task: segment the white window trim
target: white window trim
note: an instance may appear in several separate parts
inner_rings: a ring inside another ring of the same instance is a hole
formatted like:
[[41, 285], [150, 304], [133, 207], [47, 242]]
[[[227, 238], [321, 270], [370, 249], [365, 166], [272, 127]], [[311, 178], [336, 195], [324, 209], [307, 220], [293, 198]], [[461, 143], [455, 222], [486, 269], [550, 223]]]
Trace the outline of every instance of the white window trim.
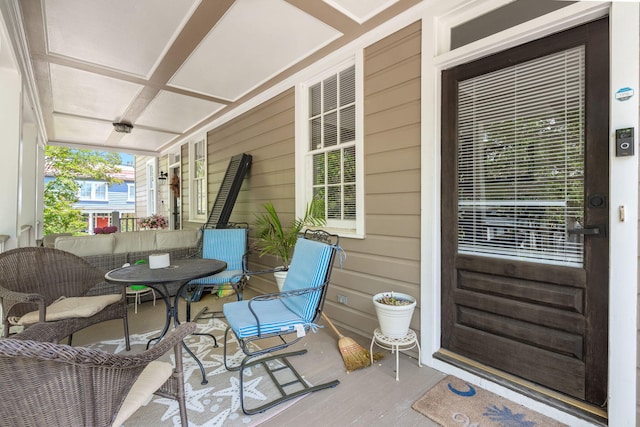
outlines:
[[156, 213], [156, 179], [155, 181], [156, 173], [156, 159], [152, 159], [147, 161], [145, 169], [146, 174], [147, 186], [147, 204], [146, 208], [148, 217]]
[[[206, 210], [208, 206], [207, 169], [208, 165], [207, 154], [207, 140], [205, 135], [196, 138], [189, 142], [189, 221], [204, 222], [207, 220], [207, 214]], [[195, 175], [195, 144], [200, 142], [204, 143], [204, 178], [205, 214], [197, 214], [197, 210], [196, 205], [197, 201], [196, 194], [196, 189], [194, 185]]]
[[295, 160], [296, 176], [295, 184], [296, 208], [296, 217], [303, 216], [307, 205], [313, 198], [312, 185], [312, 166], [311, 157], [307, 155], [308, 151], [309, 131], [308, 121], [309, 103], [309, 88], [320, 81], [345, 69], [355, 64], [356, 115], [355, 122], [357, 136], [355, 141], [356, 153], [356, 213], [355, 228], [346, 229], [346, 228], [333, 227], [330, 221], [327, 225], [326, 230], [336, 233], [343, 237], [358, 238], [364, 238], [365, 233], [364, 226], [364, 137], [363, 114], [364, 106], [363, 83], [363, 52], [360, 48], [348, 59], [335, 62], [322, 72], [303, 83], [296, 85], [295, 130], [296, 137], [295, 148]]

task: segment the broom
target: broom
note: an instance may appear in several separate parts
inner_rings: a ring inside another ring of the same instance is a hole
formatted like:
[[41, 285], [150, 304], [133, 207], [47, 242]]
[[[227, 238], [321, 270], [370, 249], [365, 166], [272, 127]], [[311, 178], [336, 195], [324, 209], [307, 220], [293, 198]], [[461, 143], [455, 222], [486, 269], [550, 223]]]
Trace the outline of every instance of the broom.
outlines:
[[[341, 334], [329, 318], [322, 311], [322, 316], [333, 330], [338, 336], [338, 347], [348, 372], [358, 369], [370, 366], [371, 362], [371, 356], [369, 351], [361, 346], [354, 340]], [[382, 355], [376, 353], [374, 356], [375, 361], [382, 359]]]

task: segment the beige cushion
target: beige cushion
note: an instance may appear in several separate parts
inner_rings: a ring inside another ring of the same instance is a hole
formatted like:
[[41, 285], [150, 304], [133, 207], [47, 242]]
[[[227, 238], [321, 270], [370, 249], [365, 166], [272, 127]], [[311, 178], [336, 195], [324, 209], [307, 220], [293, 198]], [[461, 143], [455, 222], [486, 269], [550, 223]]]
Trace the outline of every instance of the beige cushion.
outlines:
[[49, 234], [44, 236], [43, 239], [43, 246], [47, 248], [54, 248], [55, 246], [55, 241], [58, 237], [67, 236], [72, 236], [72, 234], [70, 233], [52, 233], [54, 234]]
[[114, 253], [118, 254], [121, 253], [150, 251], [154, 249], [155, 241], [155, 230], [147, 230], [141, 231], [119, 233], [114, 233], [115, 239]]
[[192, 230], [157, 230], [155, 236], [155, 250], [165, 250], [183, 248], [192, 248], [196, 246], [198, 237], [199, 230], [196, 229]]
[[[107, 306], [121, 300], [121, 294], [104, 295], [84, 297], [61, 297], [46, 308], [46, 321], [55, 321], [69, 318], [90, 317], [99, 312]], [[33, 311], [24, 315], [17, 320], [16, 324], [21, 325], [29, 325], [39, 322], [39, 311]]]
[[170, 363], [155, 361], [151, 361], [142, 372], [133, 385], [123, 403], [114, 421], [113, 426], [120, 426], [124, 422], [139, 408], [147, 403], [155, 391], [159, 389], [172, 375], [173, 369]]
[[113, 234], [109, 234], [107, 235], [73, 236], [62, 236], [55, 239], [54, 248], [64, 250], [79, 256], [87, 256], [109, 254], [113, 253], [115, 239]]

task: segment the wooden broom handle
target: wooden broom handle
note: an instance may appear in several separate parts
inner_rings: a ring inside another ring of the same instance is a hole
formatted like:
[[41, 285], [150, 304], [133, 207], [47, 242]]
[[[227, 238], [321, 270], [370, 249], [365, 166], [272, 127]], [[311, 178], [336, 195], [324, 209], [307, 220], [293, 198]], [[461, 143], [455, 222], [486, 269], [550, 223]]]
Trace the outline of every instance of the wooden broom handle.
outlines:
[[333, 330], [340, 338], [344, 336], [338, 331], [338, 330], [332, 322], [326, 315], [323, 310], [323, 312], [321, 314], [322, 316], [329, 325]]

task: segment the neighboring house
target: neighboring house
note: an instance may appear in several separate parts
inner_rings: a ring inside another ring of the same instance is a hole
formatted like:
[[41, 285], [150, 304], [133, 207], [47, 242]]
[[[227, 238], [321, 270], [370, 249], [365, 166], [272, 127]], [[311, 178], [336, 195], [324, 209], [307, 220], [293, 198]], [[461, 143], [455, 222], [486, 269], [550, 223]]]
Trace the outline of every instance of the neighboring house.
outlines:
[[[254, 159], [231, 216], [231, 221], [253, 223], [264, 202], [271, 201], [288, 220], [297, 216], [313, 196], [324, 198], [329, 230], [340, 234], [345, 257], [336, 263], [326, 305], [327, 314], [349, 332], [369, 338], [377, 325], [371, 297], [380, 291], [397, 290], [417, 296], [419, 304], [411, 324], [421, 337], [422, 362], [553, 416], [572, 426], [608, 423], [613, 426], [632, 426], [638, 423], [638, 154], [629, 151], [628, 129], [638, 130], [639, 49], [640, 17], [638, 4], [622, 2], [554, 2], [550, 10], [535, 9], [533, 1], [416, 1], [415, 7], [323, 56], [318, 56], [270, 89], [243, 100], [242, 105], [214, 118], [154, 157], [148, 153], [136, 159], [137, 214], [180, 212], [175, 226], [198, 229], [206, 219], [231, 156], [249, 152]], [[157, 178], [160, 170], [180, 176], [180, 196], [175, 198]], [[275, 285], [268, 279], [253, 276], [250, 287], [271, 292]], [[259, 269], [275, 261], [251, 255], [250, 267]], [[12, 76], [0, 81], [3, 89], [18, 80]]]
[[[121, 183], [109, 185], [103, 181], [89, 180], [76, 180], [80, 186], [78, 197], [78, 201], [73, 207], [80, 210], [87, 221], [87, 233], [93, 233], [94, 228], [101, 228], [113, 225], [112, 219], [115, 214], [118, 218], [125, 216], [133, 216], [135, 212], [135, 176], [133, 166], [120, 166], [121, 172], [114, 175], [114, 178], [121, 180]], [[50, 176], [45, 176], [45, 183], [53, 178]]]

